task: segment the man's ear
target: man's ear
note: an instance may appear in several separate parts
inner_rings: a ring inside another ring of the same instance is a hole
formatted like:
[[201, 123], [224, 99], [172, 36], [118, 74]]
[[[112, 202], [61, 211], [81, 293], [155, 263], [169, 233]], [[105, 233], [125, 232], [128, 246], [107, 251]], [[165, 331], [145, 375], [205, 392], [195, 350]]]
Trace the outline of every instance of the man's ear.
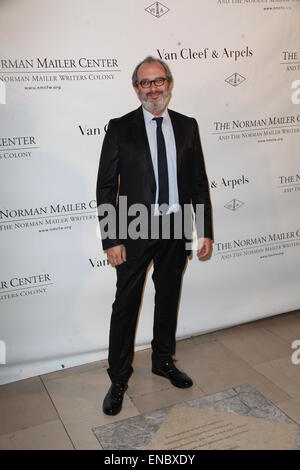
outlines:
[[134, 85], [133, 84], [133, 89], [134, 89], [137, 95], [138, 95], [139, 89], [138, 91], [138, 86]]

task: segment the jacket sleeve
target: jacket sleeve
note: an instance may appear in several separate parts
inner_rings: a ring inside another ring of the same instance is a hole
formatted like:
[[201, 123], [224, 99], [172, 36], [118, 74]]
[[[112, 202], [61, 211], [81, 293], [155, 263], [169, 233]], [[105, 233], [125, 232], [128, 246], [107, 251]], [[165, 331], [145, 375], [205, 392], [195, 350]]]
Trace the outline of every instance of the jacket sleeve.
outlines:
[[198, 238], [205, 237], [213, 239], [212, 214], [212, 210], [210, 197], [208, 180], [206, 172], [202, 148], [200, 140], [199, 131], [197, 121], [193, 119], [194, 130], [193, 149], [193, 164], [192, 187], [192, 204], [196, 216], [195, 219], [197, 235]]
[[105, 250], [122, 243], [117, 237], [117, 232], [116, 228], [117, 222], [117, 204], [119, 181], [119, 153], [117, 139], [117, 134], [113, 119], [108, 123], [108, 128], [103, 143], [101, 153], [97, 180], [96, 195], [98, 214], [98, 218], [100, 225], [103, 249]]

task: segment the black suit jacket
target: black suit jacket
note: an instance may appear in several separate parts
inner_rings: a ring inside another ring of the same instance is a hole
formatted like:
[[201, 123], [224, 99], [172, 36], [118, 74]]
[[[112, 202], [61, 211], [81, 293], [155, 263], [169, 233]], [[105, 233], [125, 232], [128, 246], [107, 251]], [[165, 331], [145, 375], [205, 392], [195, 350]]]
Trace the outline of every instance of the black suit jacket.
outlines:
[[[151, 205], [155, 204], [156, 183], [150, 150], [146, 131], [142, 107], [119, 118], [110, 120], [103, 143], [99, 167], [97, 183], [97, 205], [108, 203], [113, 205], [118, 213], [118, 205], [119, 195], [127, 196], [128, 208], [131, 204], [142, 203], [147, 207], [150, 213]], [[177, 154], [177, 178], [179, 201], [180, 206], [192, 203], [195, 211], [196, 204], [204, 204], [204, 233], [198, 233], [198, 237], [206, 237], [213, 238], [211, 206], [208, 183], [198, 129], [196, 120], [173, 111], [168, 110], [171, 120], [175, 138]], [[104, 219], [103, 214], [99, 219], [101, 229], [103, 250], [124, 243], [126, 247], [127, 256], [137, 257], [144, 248], [146, 241], [142, 239], [133, 240], [129, 239], [123, 239], [118, 236], [118, 226], [116, 236], [104, 237], [105, 228], [103, 223]], [[131, 221], [130, 216], [127, 223]]]

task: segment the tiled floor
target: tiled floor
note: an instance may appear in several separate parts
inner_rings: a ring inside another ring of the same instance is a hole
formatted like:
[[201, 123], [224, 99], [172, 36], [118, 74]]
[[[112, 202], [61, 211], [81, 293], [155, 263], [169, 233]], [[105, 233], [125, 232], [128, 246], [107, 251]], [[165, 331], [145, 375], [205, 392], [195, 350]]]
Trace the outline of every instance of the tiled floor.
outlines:
[[114, 417], [105, 416], [101, 410], [102, 402], [110, 383], [106, 370], [106, 360], [5, 385], [0, 386], [0, 449], [102, 449], [91, 428], [121, 420], [175, 404], [209, 395], [244, 384], [250, 384], [300, 425], [300, 365], [293, 365], [291, 361], [292, 350], [291, 343], [295, 340], [300, 340], [300, 310], [205, 335], [194, 337], [178, 342], [176, 356], [178, 367], [186, 371], [194, 380], [194, 387], [187, 390], [176, 389], [165, 379], [151, 374], [151, 354], [149, 349], [135, 353], [134, 371], [125, 398], [122, 412]]

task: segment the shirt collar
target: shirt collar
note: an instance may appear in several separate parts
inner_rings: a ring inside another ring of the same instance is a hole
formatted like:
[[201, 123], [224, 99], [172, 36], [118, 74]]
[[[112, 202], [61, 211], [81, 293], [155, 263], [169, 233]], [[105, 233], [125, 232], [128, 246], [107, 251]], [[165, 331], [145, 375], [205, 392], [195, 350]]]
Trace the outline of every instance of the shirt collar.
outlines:
[[[150, 123], [155, 116], [153, 115], [143, 107], [142, 106], [144, 117], [145, 123], [146, 125]], [[166, 108], [161, 117], [165, 118], [165, 120], [169, 120], [170, 119], [169, 116], [168, 109]]]

